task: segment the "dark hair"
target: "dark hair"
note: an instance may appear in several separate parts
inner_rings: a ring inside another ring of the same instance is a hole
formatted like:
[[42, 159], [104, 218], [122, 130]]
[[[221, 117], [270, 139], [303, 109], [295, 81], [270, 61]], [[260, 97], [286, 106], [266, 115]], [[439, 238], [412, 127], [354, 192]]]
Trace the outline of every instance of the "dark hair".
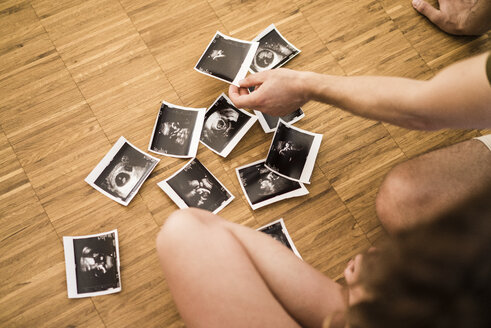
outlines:
[[429, 223], [421, 225], [399, 234], [380, 251], [369, 253], [364, 257], [359, 284], [363, 286], [369, 298], [349, 308], [348, 323], [351, 328], [410, 327], [429, 327], [433, 328], [448, 327], [491, 327], [491, 187], [486, 192]]

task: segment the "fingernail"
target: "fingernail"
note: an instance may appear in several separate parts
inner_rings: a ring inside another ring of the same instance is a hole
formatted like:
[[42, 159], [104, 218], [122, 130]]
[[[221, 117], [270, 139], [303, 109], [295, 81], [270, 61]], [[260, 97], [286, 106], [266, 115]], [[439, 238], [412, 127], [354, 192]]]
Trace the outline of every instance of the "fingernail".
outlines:
[[419, 6], [419, 5], [421, 1], [422, 0], [413, 0], [412, 3], [413, 6], [415, 7]]

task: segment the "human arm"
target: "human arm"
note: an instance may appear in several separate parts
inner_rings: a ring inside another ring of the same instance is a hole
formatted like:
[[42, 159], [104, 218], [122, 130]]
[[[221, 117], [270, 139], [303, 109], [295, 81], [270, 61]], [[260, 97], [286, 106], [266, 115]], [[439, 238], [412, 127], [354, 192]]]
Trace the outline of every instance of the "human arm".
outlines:
[[[395, 77], [369, 76], [355, 76], [351, 77], [327, 75], [310, 72], [302, 72], [283, 69], [272, 70], [251, 75], [241, 82], [241, 90], [232, 85], [229, 90], [230, 97], [236, 106], [256, 109], [271, 115], [281, 116], [291, 112], [311, 99], [330, 104], [367, 118], [383, 121], [411, 129], [430, 130], [445, 128], [489, 128], [491, 124], [491, 87], [487, 79], [485, 67], [489, 52], [456, 63], [444, 69], [429, 81], [424, 81]], [[260, 86], [256, 91], [248, 95], [243, 87]]]
[[439, 0], [439, 9], [437, 9], [424, 0], [413, 0], [412, 4], [415, 9], [444, 31], [451, 34], [460, 35], [479, 35], [484, 33], [491, 28], [491, 1], [487, 0]]

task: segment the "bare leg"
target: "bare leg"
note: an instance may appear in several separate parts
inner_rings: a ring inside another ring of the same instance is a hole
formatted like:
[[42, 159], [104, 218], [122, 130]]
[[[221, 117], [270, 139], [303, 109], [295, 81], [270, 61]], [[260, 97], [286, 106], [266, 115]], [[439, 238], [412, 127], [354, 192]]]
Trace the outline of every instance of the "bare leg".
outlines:
[[380, 187], [376, 202], [377, 213], [380, 220], [389, 233], [394, 233], [401, 229], [407, 228], [419, 222], [430, 220], [468, 198], [483, 189], [491, 183], [491, 152], [482, 142], [475, 140], [469, 140], [452, 146], [431, 152], [410, 160], [397, 166], [391, 170]]
[[267, 235], [239, 225], [228, 222], [208, 212], [195, 209], [176, 211], [168, 218], [157, 239], [157, 248], [163, 270], [177, 306], [184, 321], [190, 327], [298, 327], [299, 325], [309, 327], [320, 327], [324, 318], [333, 313], [341, 313], [331, 327], [343, 324], [343, 313], [346, 309], [344, 292], [341, 286], [337, 284], [295, 256], [291, 251]]

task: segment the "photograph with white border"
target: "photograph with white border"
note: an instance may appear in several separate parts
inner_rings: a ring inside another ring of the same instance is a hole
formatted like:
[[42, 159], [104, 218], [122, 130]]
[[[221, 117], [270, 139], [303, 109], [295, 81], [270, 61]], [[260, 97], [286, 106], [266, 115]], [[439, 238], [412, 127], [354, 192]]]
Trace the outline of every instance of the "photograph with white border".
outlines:
[[253, 210], [285, 199], [302, 196], [309, 193], [307, 189], [302, 183], [285, 178], [278, 175], [264, 166], [265, 159], [257, 161], [235, 169], [244, 194], [249, 204]]
[[[279, 119], [281, 119], [289, 124], [293, 124], [302, 119], [305, 115], [302, 109], [298, 107], [298, 109], [289, 114], [280, 117], [274, 116], [269, 115], [253, 109], [253, 111], [258, 119], [258, 121], [265, 133], [270, 133], [275, 131], [278, 124]], [[250, 93], [254, 92], [255, 88], [251, 86], [248, 90], [249, 94]]]
[[101, 193], [126, 207], [136, 194], [143, 183], [147, 178], [160, 160], [140, 150], [134, 146], [123, 137], [121, 136], [105, 156], [89, 174], [85, 179], [86, 182]]
[[271, 144], [265, 163], [266, 167], [279, 175], [289, 179], [309, 184], [311, 175], [314, 168], [315, 161], [319, 150], [323, 135], [307, 131], [296, 127], [287, 123], [280, 119]]
[[174, 174], [170, 177], [158, 183], [158, 185], [176, 204], [181, 209], [193, 207], [207, 210], [216, 214], [233, 200], [234, 196], [230, 192], [197, 158], [193, 158]]
[[116, 229], [111, 231], [97, 234], [82, 236], [64, 236], [63, 240], [65, 259], [68, 298], [79, 298], [97, 296], [121, 292], [120, 260], [119, 253], [118, 234]]
[[201, 134], [200, 141], [211, 150], [223, 157], [227, 157], [234, 148], [256, 121], [257, 117], [242, 109], [235, 107], [231, 100], [223, 93], [214, 101], [205, 114], [204, 122]]
[[217, 31], [206, 49], [201, 56], [194, 68], [196, 71], [234, 85], [239, 86], [238, 82], [245, 78], [257, 49], [259, 42], [241, 40], [227, 36]]
[[299, 49], [298, 49], [285, 38], [283, 37], [274, 24], [273, 23], [252, 40], [259, 42], [259, 44], [250, 67], [250, 72], [255, 73], [280, 67], [285, 64], [301, 52]]
[[280, 242], [293, 252], [298, 257], [303, 260], [300, 254], [296, 248], [290, 236], [282, 218], [270, 223], [256, 230], [265, 233], [269, 235], [274, 239]]
[[278, 124], [279, 119], [281, 119], [289, 124], [293, 124], [302, 119], [305, 115], [302, 109], [298, 107], [298, 109], [291, 113], [287, 115], [279, 117], [269, 115], [256, 110], [253, 111], [257, 117], [259, 122], [265, 133], [270, 133], [275, 131]]
[[163, 101], [156, 119], [152, 133], [152, 136], [148, 148], [149, 151], [162, 155], [181, 158], [192, 158], [196, 156], [199, 144], [199, 138], [203, 124], [206, 108], [194, 108], [179, 106]]

